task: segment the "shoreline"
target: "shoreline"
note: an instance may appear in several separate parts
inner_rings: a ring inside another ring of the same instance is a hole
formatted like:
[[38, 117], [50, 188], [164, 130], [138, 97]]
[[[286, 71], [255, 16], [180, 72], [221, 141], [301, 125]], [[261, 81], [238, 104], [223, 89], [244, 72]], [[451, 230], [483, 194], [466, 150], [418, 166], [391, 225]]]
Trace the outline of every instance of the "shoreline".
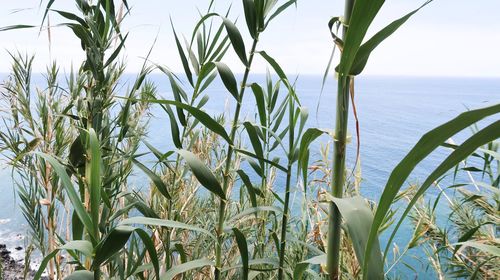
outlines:
[[[1, 279], [8, 280], [26, 279], [24, 274], [26, 273], [27, 278], [31, 279], [35, 276], [35, 271], [31, 269], [25, 272], [25, 265], [23, 260], [15, 260], [12, 256], [12, 252], [8, 249], [6, 244], [0, 244], [0, 248], [1, 268], [0, 270], [1, 274]], [[20, 251], [24, 249], [20, 246], [13, 249]]]

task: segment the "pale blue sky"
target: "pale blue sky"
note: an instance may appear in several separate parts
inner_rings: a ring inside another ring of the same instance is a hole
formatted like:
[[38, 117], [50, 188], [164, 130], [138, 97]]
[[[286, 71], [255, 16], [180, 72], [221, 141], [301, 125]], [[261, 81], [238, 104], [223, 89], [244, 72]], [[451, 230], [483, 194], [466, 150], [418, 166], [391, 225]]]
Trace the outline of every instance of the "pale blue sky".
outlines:
[[[415, 16], [392, 37], [382, 44], [372, 56], [364, 73], [368, 75], [466, 76], [500, 76], [500, 0], [436, 0]], [[327, 26], [328, 19], [342, 13], [342, 0], [298, 0], [297, 8], [291, 8], [275, 20], [261, 38], [259, 49], [264, 49], [271, 55], [291, 74], [323, 74], [332, 45]], [[136, 72], [142, 63], [141, 57], [145, 56], [157, 35], [158, 40], [151, 56], [152, 60], [178, 71], [182, 69], [178, 58], [169, 23], [170, 14], [179, 32], [189, 36], [190, 30], [198, 19], [197, 7], [204, 11], [209, 0], [128, 0], [133, 9], [123, 28], [131, 33], [127, 41], [127, 72]], [[47, 34], [43, 32], [38, 36], [38, 30], [27, 30], [0, 32], [0, 48], [3, 53], [0, 60], [0, 72], [9, 72], [10, 62], [5, 50], [17, 50], [36, 54], [35, 71], [43, 71], [48, 62], [55, 60], [68, 72], [72, 62], [75, 66], [83, 60], [83, 54], [78, 42], [67, 28], [57, 27], [52, 29], [52, 46], [49, 54]], [[38, 24], [44, 10], [38, 8], [39, 0], [3, 0], [0, 15], [0, 26], [4, 26], [23, 23]], [[369, 33], [372, 34], [388, 23], [419, 5], [424, 1], [408, 0], [387, 0]], [[222, 12], [233, 2], [231, 18], [242, 17], [238, 24], [248, 45], [250, 41], [243, 19], [241, 0], [217, 0], [217, 11]], [[224, 60], [237, 72], [242, 72], [243, 68], [232, 51]], [[57, 0], [54, 9], [73, 9], [74, 1]], [[256, 61], [255, 72], [264, 72], [266, 67], [262, 61]], [[51, 17], [52, 24], [63, 21], [54, 13]], [[20, 12], [12, 13], [17, 9], [27, 9]]]

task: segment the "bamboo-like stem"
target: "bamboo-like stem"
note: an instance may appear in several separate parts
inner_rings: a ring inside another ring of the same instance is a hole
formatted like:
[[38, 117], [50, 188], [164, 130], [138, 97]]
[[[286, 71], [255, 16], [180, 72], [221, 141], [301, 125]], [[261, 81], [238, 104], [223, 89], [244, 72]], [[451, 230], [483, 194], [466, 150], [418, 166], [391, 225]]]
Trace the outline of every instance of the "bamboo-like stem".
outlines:
[[[167, 228], [166, 233], [167, 238], [166, 243], [166, 266], [167, 270], [171, 268], [170, 257], [170, 243], [171, 235], [173, 231], [169, 228]], [[193, 106], [195, 100], [196, 100], [202, 80], [199, 76], [196, 83], [194, 88], [192, 97], [189, 104], [191, 106]], [[172, 181], [172, 188], [174, 188], [177, 180], [177, 174], [179, 167], [181, 158], [179, 153], [177, 154], [174, 171]], [[180, 140], [182, 144], [187, 136], [186, 134], [188, 129], [190, 114], [186, 115], [186, 126], [183, 126]], [[167, 215], [167, 219], [170, 220], [172, 219], [172, 215], [173, 203], [171, 198], [168, 202]]]
[[[257, 46], [259, 33], [258, 32], [253, 41], [253, 44], [250, 53], [247, 67], [246, 67], [241, 85], [234, 116], [229, 137], [233, 145], [229, 144], [227, 150], [226, 162], [223, 175], [223, 190], [227, 197], [227, 190], [229, 186], [231, 165], [232, 161], [232, 155], [234, 151], [234, 142], [238, 125], [238, 121], [247, 81], [250, 71], [255, 52], [256, 46]], [[220, 280], [220, 272], [222, 263], [221, 260], [223, 237], [223, 230], [226, 206], [226, 201], [221, 198], [219, 207], [218, 222], [216, 231], [217, 237], [215, 267], [215, 280]]]
[[294, 129], [295, 125], [294, 118], [294, 97], [291, 95], [294, 93], [289, 93], [289, 122], [289, 141], [288, 162], [286, 180], [285, 194], [284, 209], [282, 219], [281, 235], [280, 244], [279, 259], [278, 280], [283, 280], [284, 274], [284, 265], [286, 246], [286, 238], [290, 199], [290, 194], [291, 176], [294, 153]]
[[[331, 191], [333, 196], [339, 198], [343, 195], [345, 179], [345, 167], [347, 131], [349, 104], [349, 87], [351, 80], [347, 73], [339, 73], [338, 82], [336, 110], [336, 122], [334, 138], [334, 146], [333, 163], [331, 185]], [[341, 235], [341, 218], [339, 210], [333, 202], [330, 202], [329, 211], [327, 257], [327, 268], [331, 279], [339, 279]], [[345, 3], [343, 34], [343, 39], [345, 39], [354, 2], [353, 0], [346, 0]]]
[[[266, 213], [262, 213], [262, 221], [259, 225], [257, 242], [261, 242], [261, 246], [256, 246], [256, 250], [254, 252], [254, 259], [257, 254], [261, 258], [263, 258], [266, 245], [265, 241], [267, 217], [269, 215]], [[269, 144], [271, 135], [269, 131], [271, 127], [271, 110], [267, 103], [266, 105], [266, 115], [267, 113], [266, 122], [266, 132], [264, 135], [264, 152], [265, 158], [269, 158], [270, 150]], [[267, 186], [270, 174], [270, 167], [268, 163], [264, 161], [264, 175], [261, 179], [261, 190], [263, 194], [263, 205], [267, 205]]]

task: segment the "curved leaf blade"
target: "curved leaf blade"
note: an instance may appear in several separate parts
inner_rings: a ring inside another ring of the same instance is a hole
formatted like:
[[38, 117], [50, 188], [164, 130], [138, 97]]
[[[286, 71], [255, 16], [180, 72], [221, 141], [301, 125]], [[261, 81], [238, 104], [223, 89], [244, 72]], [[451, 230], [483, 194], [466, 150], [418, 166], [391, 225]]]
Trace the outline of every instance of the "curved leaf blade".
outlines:
[[177, 152], [182, 156], [189, 166], [197, 179], [206, 189], [210, 191], [224, 200], [226, 199], [226, 195], [219, 182], [215, 176], [211, 171], [197, 156], [190, 152], [186, 150], [178, 150]]
[[205, 234], [209, 236], [215, 240], [215, 236], [208, 231], [202, 228], [179, 222], [170, 220], [159, 219], [155, 218], [137, 217], [134, 217], [123, 220], [119, 225], [128, 225], [139, 224], [151, 226], [158, 226], [171, 228], [175, 228], [189, 230], [199, 232]]
[[184, 263], [174, 266], [164, 274], [161, 278], [161, 280], [169, 280], [174, 279], [175, 276], [181, 273], [187, 272], [187, 271], [200, 268], [207, 266], [212, 266], [216, 265], [210, 260], [206, 259], [197, 259], [199, 260], [195, 260]]
[[233, 228], [232, 230], [235, 236], [240, 254], [242, 263], [243, 273], [243, 280], [247, 280], [248, 279], [249, 267], [249, 255], [247, 241], [244, 235], [241, 231], [236, 228]]
[[222, 80], [224, 85], [226, 88], [237, 101], [240, 102], [240, 99], [238, 91], [236, 79], [233, 73], [227, 65], [221, 62], [213, 62]]
[[222, 17], [224, 26], [225, 26], [227, 32], [232, 45], [236, 53], [242, 62], [245, 66], [248, 66], [248, 62], [244, 43], [241, 35], [239, 31], [232, 21], [224, 17]]
[[[378, 204], [374, 217], [369, 237], [365, 254], [365, 261], [368, 257], [371, 251], [372, 243], [377, 238], [378, 230], [382, 223], [393, 201], [401, 187], [417, 164], [421, 161], [448, 139], [459, 132], [482, 119], [495, 114], [500, 113], [500, 104], [496, 104], [488, 107], [469, 111], [463, 113], [442, 125], [430, 131], [423, 136], [399, 164], [393, 170], [387, 182]], [[366, 266], [362, 269], [366, 272]]]

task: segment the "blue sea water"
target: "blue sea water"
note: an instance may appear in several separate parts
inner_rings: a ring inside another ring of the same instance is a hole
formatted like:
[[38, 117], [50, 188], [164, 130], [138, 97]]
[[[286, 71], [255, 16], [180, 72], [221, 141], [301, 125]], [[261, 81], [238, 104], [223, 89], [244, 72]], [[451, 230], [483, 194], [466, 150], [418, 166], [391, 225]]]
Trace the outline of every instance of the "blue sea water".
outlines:
[[[361, 193], [368, 198], [377, 200], [382, 192], [387, 179], [392, 170], [424, 133], [443, 123], [469, 108], [477, 108], [500, 102], [500, 78], [460, 78], [396, 77], [370, 76], [356, 78], [355, 99], [360, 126], [361, 160], [362, 179]], [[303, 106], [308, 107], [310, 113], [308, 126], [332, 129], [334, 127], [335, 107], [335, 82], [333, 78], [328, 81], [321, 96], [321, 76], [304, 76], [298, 78], [296, 91]], [[11, 247], [24, 242], [20, 234], [24, 234], [28, 229], [17, 206], [9, 169], [0, 170], [1, 189], [0, 202], [2, 206], [0, 213], [0, 243], [7, 243]], [[154, 108], [149, 125], [148, 141], [162, 151], [171, 150], [170, 129], [167, 116], [158, 108]], [[217, 80], [206, 92], [211, 98], [204, 109], [210, 114], [221, 114], [234, 107], [235, 101], [227, 94], [221, 82]], [[419, 165], [410, 176], [410, 182], [421, 182], [449, 152], [444, 148], [432, 154]], [[242, 113], [242, 119], [254, 120], [256, 109], [252, 92], [247, 90]], [[172, 98], [167, 77], [154, 73], [149, 78], [157, 84], [159, 92], [166, 98]], [[411, 236], [411, 228], [407, 223], [398, 233], [396, 241], [401, 249]], [[131, 178], [131, 184], [136, 188], [148, 188], [143, 176], [138, 172]], [[348, 167], [353, 168], [356, 151], [355, 137], [348, 148]], [[351, 111], [349, 125], [350, 133], [355, 136], [354, 119]], [[283, 188], [283, 176], [276, 180], [276, 189], [279, 193]], [[264, 75], [254, 75], [249, 82], [264, 82]], [[313, 145], [312, 156], [318, 156], [320, 144]], [[463, 132], [455, 141], [463, 140], [470, 132]], [[400, 264], [398, 270], [413, 273]], [[409, 256], [408, 263], [415, 264], [419, 263]], [[423, 256], [422, 252], [411, 252], [419, 258]], [[381, 238], [382, 245], [388, 241], [384, 234]], [[124, 80], [133, 79], [134, 75], [126, 75]], [[34, 83], [41, 80], [41, 76], [35, 76]], [[423, 278], [431, 278], [432, 274], [426, 273]], [[430, 195], [436, 195], [437, 191], [431, 189]]]

